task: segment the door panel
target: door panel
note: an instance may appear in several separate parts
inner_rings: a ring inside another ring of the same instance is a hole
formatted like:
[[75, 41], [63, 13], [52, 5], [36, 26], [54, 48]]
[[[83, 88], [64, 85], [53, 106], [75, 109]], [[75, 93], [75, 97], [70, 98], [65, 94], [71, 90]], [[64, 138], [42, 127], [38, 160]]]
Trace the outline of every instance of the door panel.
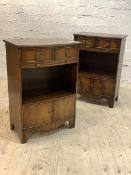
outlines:
[[76, 99], [75, 95], [67, 97], [66, 97], [59, 100], [54, 101], [53, 104], [53, 117], [54, 115], [53, 120], [55, 121], [60, 120], [64, 120], [65, 122], [67, 118], [67, 120], [74, 117], [75, 115], [75, 97]]
[[95, 78], [97, 79], [93, 79], [92, 91], [93, 95], [98, 96], [113, 97], [114, 93], [114, 87], [115, 83], [113, 79], [109, 78]]
[[41, 125], [45, 125], [43, 124], [47, 125], [51, 123], [52, 121], [52, 102], [46, 102], [41, 104], [25, 105], [23, 108], [23, 124], [25, 128], [32, 127], [40, 126]]
[[79, 90], [77, 90], [79, 94], [83, 94], [87, 95], [91, 93], [91, 84], [92, 82], [90, 78], [86, 77], [83, 75], [79, 75], [78, 82], [78, 87], [77, 85], [78, 89]]

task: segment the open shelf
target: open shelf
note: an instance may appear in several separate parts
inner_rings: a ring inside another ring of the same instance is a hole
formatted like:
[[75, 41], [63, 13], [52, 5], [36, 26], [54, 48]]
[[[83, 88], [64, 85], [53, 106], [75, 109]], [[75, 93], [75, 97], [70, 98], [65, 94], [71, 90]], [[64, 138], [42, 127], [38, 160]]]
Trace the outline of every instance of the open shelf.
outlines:
[[37, 90], [35, 91], [31, 91], [30, 93], [26, 94], [27, 95], [23, 97], [23, 105], [31, 104], [35, 103], [39, 103], [47, 100], [50, 101], [48, 100], [56, 99], [58, 98], [67, 96], [72, 95], [74, 94], [75, 96], [75, 93], [66, 91], [61, 91], [63, 90], [48, 92], [44, 92], [41, 90], [37, 91]]
[[58, 66], [38, 68], [33, 69], [33, 68], [22, 69], [22, 103], [23, 105], [32, 103], [36, 103], [51, 99], [55, 98], [62, 97], [76, 93], [77, 70], [77, 64], [73, 63], [74, 64], [69, 64]]
[[117, 72], [118, 60], [118, 53], [102, 53], [96, 52], [92, 51], [94, 52], [85, 51], [81, 50], [80, 52], [79, 65], [79, 72], [85, 72], [104, 75], [115, 76], [116, 76]]
[[106, 78], [110, 78], [115, 79], [115, 76], [112, 74], [107, 74], [103, 72], [103, 73], [94, 72], [80, 71], [79, 74], [80, 76], [82, 74], [83, 75], [90, 78], [101, 77]]

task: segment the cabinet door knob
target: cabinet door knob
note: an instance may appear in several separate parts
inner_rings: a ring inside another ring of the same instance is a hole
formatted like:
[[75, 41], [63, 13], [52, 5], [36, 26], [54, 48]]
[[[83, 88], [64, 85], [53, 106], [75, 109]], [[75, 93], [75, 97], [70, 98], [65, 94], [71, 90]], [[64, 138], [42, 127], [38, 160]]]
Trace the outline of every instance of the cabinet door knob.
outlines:
[[38, 63], [37, 61], [37, 67], [41, 66], [40, 65], [39, 61]]
[[56, 113], [56, 111], [57, 110], [53, 109], [53, 113]]
[[67, 60], [65, 58], [65, 63], [67, 63]]

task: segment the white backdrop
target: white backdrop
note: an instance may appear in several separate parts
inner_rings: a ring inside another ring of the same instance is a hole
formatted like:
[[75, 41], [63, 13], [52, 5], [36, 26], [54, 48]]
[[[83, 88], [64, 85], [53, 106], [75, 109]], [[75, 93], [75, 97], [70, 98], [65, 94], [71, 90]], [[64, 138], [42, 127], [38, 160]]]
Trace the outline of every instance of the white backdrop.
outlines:
[[131, 33], [131, 0], [77, 0], [15, 0], [0, 0], [0, 78], [6, 78], [6, 68], [5, 49], [4, 44], [2, 40], [8, 38], [32, 38], [55, 37], [61, 37], [72, 38], [73, 33], [82, 31], [95, 32], [127, 34], [128, 36], [126, 44], [124, 59], [122, 75], [122, 82], [131, 82]]

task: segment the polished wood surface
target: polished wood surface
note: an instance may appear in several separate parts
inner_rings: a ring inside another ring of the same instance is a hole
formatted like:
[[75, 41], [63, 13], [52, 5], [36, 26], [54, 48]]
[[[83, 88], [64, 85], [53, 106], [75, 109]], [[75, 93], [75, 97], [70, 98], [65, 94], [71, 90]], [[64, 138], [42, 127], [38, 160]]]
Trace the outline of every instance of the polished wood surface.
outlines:
[[106, 99], [108, 102], [110, 107], [114, 107], [114, 101], [119, 99], [118, 98], [119, 88], [121, 72], [122, 70], [122, 66], [124, 50], [126, 37], [125, 35], [113, 35], [109, 34], [91, 33], [85, 33], [87, 32], [83, 33], [74, 34], [74, 40], [79, 41], [81, 42], [79, 56], [79, 72], [78, 89], [78, 93], [92, 99]]
[[101, 33], [97, 33], [89, 32], [82, 32], [78, 33], [73, 34], [75, 35], [81, 36], [92, 37], [105, 38], [112, 38], [115, 39], [113, 38], [120, 39], [124, 39], [122, 38], [127, 37], [127, 35], [117, 34]]
[[6, 45], [7, 64], [8, 82], [9, 98], [10, 124], [12, 131], [15, 127], [19, 134], [21, 143], [25, 143], [27, 139], [30, 132], [39, 130], [44, 131], [48, 131], [56, 128], [61, 126], [64, 122], [68, 121], [71, 129], [75, 126], [76, 84], [77, 80], [79, 49], [79, 42], [70, 41], [65, 39], [49, 39], [31, 39], [9, 40], [5, 41]]
[[35, 39], [29, 38], [25, 38], [23, 39], [8, 39], [4, 40], [6, 43], [14, 45], [18, 47], [29, 47], [27, 48], [32, 47], [46, 47], [50, 46], [48, 47], [57, 46], [62, 46], [77, 45], [79, 44], [79, 42], [63, 38], [33, 38]]
[[19, 140], [17, 132], [11, 132], [9, 126], [8, 100], [7, 85], [7, 80], [1, 80], [0, 81], [0, 155], [1, 159], [0, 164], [0, 174], [3, 175], [65, 175], [130, 175], [131, 169], [131, 95], [129, 95], [131, 91], [131, 84], [121, 84], [119, 98], [119, 102], [116, 102], [115, 108], [111, 109], [106, 106], [106, 101], [102, 101], [99, 103], [104, 105], [102, 106], [95, 103], [96, 102], [87, 103], [87, 99], [82, 99], [78, 98], [77, 102], [76, 121], [76, 127], [73, 129], [68, 129], [69, 126], [66, 123], [59, 128], [48, 132], [37, 132], [31, 135], [30, 139], [28, 139], [28, 144], [19, 144]]

